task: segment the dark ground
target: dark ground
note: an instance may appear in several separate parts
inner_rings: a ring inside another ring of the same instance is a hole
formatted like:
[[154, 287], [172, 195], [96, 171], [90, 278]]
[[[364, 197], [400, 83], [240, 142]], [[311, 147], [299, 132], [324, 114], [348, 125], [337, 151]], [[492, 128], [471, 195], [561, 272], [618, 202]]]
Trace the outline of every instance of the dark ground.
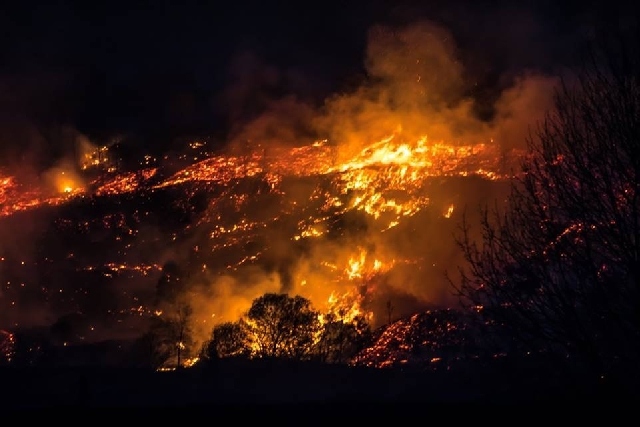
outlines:
[[466, 409], [455, 416], [468, 417], [478, 409], [504, 405], [522, 405], [541, 409], [559, 405], [565, 409], [577, 407], [590, 410], [618, 405], [632, 409], [640, 400], [620, 390], [602, 384], [566, 383], [545, 376], [540, 372], [520, 370], [502, 374], [498, 366], [453, 371], [417, 372], [308, 364], [296, 364], [273, 361], [244, 361], [224, 360], [209, 368], [193, 368], [170, 372], [112, 368], [6, 368], [0, 372], [2, 396], [0, 413], [19, 413], [30, 415], [46, 412], [73, 414], [93, 410], [113, 415], [120, 410], [130, 413], [157, 415], [165, 410], [182, 411], [189, 416], [200, 413], [213, 415], [227, 413], [240, 421], [251, 414], [274, 415], [280, 420], [294, 420], [305, 414], [301, 424], [315, 424], [326, 417], [340, 419], [333, 411], [338, 407], [343, 413], [362, 419], [390, 410], [400, 414], [426, 414], [433, 409]]

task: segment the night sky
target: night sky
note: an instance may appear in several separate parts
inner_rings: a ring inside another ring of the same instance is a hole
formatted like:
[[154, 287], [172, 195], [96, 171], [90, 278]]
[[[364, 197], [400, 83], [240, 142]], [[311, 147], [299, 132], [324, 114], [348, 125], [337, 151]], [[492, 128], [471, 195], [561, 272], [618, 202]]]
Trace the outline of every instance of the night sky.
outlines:
[[[114, 1], [78, 2], [60, 1], [14, 2], [0, 14], [1, 41], [0, 80], [0, 155], [3, 164], [14, 162], [28, 152], [40, 163], [46, 163], [68, 149], [56, 130], [60, 126], [72, 127], [97, 142], [109, 140], [115, 134], [126, 134], [148, 148], [165, 149], [174, 137], [185, 135], [214, 135], [223, 141], [229, 129], [259, 113], [268, 100], [290, 94], [318, 105], [328, 96], [359, 84], [366, 78], [364, 58], [368, 30], [375, 24], [398, 26], [426, 19], [442, 25], [453, 34], [469, 80], [473, 80], [476, 100], [490, 105], [498, 91], [508, 85], [510, 76], [530, 68], [548, 72], [572, 60], [579, 38], [591, 30], [594, 17], [617, 16], [609, 1], [606, 8], [586, 2], [497, 2], [490, 6], [473, 2], [422, 1], [278, 2], [237, 1], [221, 2]], [[478, 113], [490, 116], [491, 112], [478, 108]]]

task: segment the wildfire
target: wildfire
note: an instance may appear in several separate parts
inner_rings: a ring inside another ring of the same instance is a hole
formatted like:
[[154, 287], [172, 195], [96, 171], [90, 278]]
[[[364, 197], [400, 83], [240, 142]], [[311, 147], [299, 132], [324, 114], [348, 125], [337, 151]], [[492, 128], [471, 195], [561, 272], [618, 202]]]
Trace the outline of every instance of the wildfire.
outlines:
[[78, 183], [78, 179], [71, 174], [70, 174], [63, 171], [55, 177], [55, 185], [58, 192], [67, 194], [75, 192], [79, 192], [83, 191], [83, 186]]
[[372, 319], [373, 313], [362, 308], [364, 297], [363, 295], [357, 295], [351, 291], [337, 296], [335, 292], [332, 292], [328, 300], [328, 313], [333, 315], [336, 320], [345, 323], [352, 323], [358, 316], [362, 316], [369, 321]]
[[81, 185], [76, 184], [72, 179], [61, 175], [55, 183], [56, 192], [52, 192], [44, 188], [35, 187], [18, 181], [14, 176], [2, 176], [0, 173], [0, 217], [9, 216], [17, 212], [38, 208], [44, 206], [54, 206], [62, 204], [83, 193], [84, 189]]
[[347, 267], [345, 269], [345, 274], [349, 280], [359, 279], [364, 280], [369, 280], [377, 274], [390, 270], [395, 263], [395, 259], [385, 263], [378, 259], [369, 260], [367, 251], [363, 248], [359, 248], [358, 254], [349, 258]]
[[[262, 175], [273, 192], [284, 176], [318, 176], [337, 175], [338, 179], [333, 184], [337, 186], [340, 194], [350, 196], [351, 200], [333, 197], [327, 203], [334, 208], [362, 210], [376, 219], [390, 215], [385, 229], [401, 220], [403, 216], [411, 216], [429, 204], [429, 197], [423, 193], [425, 178], [437, 176], [461, 176], [478, 175], [491, 180], [506, 178], [499, 170], [500, 156], [496, 144], [454, 145], [442, 143], [428, 143], [426, 136], [414, 142], [402, 141], [398, 134], [392, 134], [362, 149], [351, 158], [338, 162], [339, 149], [322, 140], [303, 147], [261, 149], [241, 155], [213, 155], [189, 166], [151, 187], [158, 189], [189, 183], [228, 183], [241, 178]], [[76, 195], [100, 196], [121, 194], [134, 191], [156, 174], [158, 168], [147, 168], [135, 173], [117, 175], [106, 182], [93, 182], [88, 189], [78, 183], [78, 178], [63, 171], [55, 177], [56, 189], [66, 197], [47, 195], [43, 189], [24, 187], [12, 176], [0, 176], [0, 203], [2, 216], [44, 205], [57, 205]], [[107, 147], [101, 147], [86, 155], [82, 170], [109, 162]], [[398, 191], [407, 193], [403, 199], [392, 194]]]
[[351, 280], [355, 278], [362, 278], [362, 272], [365, 259], [366, 255], [366, 252], [362, 251], [359, 256], [359, 258], [349, 258], [349, 265], [346, 271], [347, 277]]
[[144, 181], [151, 179], [157, 173], [157, 168], [149, 168], [151, 169], [146, 169], [136, 172], [131, 172], [118, 175], [100, 185], [95, 191], [95, 195], [100, 196], [124, 194], [136, 191]]
[[92, 168], [103, 166], [107, 166], [110, 164], [110, 160], [107, 146], [101, 146], [99, 147], [92, 147], [89, 151], [85, 152], [81, 159], [81, 169], [86, 170]]
[[[137, 172], [112, 173], [105, 166], [103, 175], [96, 179], [64, 172], [58, 174], [56, 184], [58, 192], [51, 194], [45, 188], [23, 183], [10, 174], [0, 174], [0, 216], [8, 216], [17, 212], [49, 205], [60, 205], [79, 197], [88, 198], [112, 197], [142, 191], [146, 194], [182, 191], [186, 196], [174, 198], [177, 204], [201, 191], [209, 194], [206, 209], [187, 228], [203, 227], [210, 242], [205, 251], [222, 255], [219, 267], [233, 273], [243, 266], [258, 262], [269, 249], [255, 246], [267, 230], [280, 227], [280, 221], [288, 215], [296, 214], [286, 237], [292, 242], [320, 241], [334, 231], [337, 219], [352, 211], [367, 219], [367, 226], [374, 232], [384, 232], [398, 226], [431, 205], [432, 199], [428, 179], [435, 177], [460, 177], [476, 175], [489, 180], [507, 178], [501, 171], [498, 147], [492, 144], [461, 145], [429, 142], [425, 136], [415, 141], [404, 141], [401, 134], [390, 135], [365, 147], [346, 159], [340, 147], [321, 140], [303, 147], [257, 148], [240, 153], [210, 155], [166, 177], [145, 158]], [[316, 261], [333, 280], [314, 280], [310, 277], [299, 277], [320, 308], [340, 321], [351, 322], [360, 315], [369, 321], [374, 317], [367, 304], [380, 279], [398, 263], [416, 262], [358, 247], [354, 253]], [[58, 227], [84, 232], [94, 228], [119, 230], [135, 237], [138, 220], [128, 222], [123, 214], [111, 212], [96, 220], [57, 219]], [[102, 263], [93, 261], [77, 270], [99, 270], [107, 277], [146, 276], [161, 270], [158, 264], [129, 264], [123, 261]], [[288, 185], [293, 179], [297, 182], [311, 183], [307, 199], [296, 198]], [[256, 201], [263, 195], [280, 204], [268, 215], [256, 215], [262, 208]], [[94, 151], [88, 169], [108, 163], [107, 150]], [[444, 218], [452, 218], [455, 206], [452, 202], [441, 211]], [[239, 257], [225, 256], [234, 248], [244, 248]], [[320, 291], [314, 289], [314, 282], [325, 288]], [[207, 261], [207, 271], [217, 268]]]
[[[372, 259], [364, 248], [359, 248], [357, 253], [349, 258], [342, 272], [342, 277], [338, 278], [338, 282], [347, 282], [351, 283], [350, 289], [345, 292], [332, 291], [326, 302], [326, 312], [338, 320], [347, 323], [353, 322], [359, 315], [368, 321], [373, 321], [373, 312], [366, 308], [367, 298], [375, 289], [376, 279], [391, 270], [396, 263], [396, 260], [384, 261], [376, 258]], [[334, 271], [338, 270], [337, 266], [325, 263], [325, 266]]]

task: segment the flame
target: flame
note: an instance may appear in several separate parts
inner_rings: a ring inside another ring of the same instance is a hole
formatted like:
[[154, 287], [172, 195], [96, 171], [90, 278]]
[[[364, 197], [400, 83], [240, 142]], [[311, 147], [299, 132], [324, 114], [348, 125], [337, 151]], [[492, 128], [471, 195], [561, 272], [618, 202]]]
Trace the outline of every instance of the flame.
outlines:
[[363, 250], [361, 250], [358, 257], [356, 258], [353, 257], [349, 259], [347, 268], [345, 272], [350, 280], [357, 278], [362, 278], [362, 273], [366, 256], [366, 252]]
[[130, 172], [117, 175], [107, 181], [102, 183], [95, 191], [95, 195], [99, 196], [114, 195], [129, 193], [136, 191], [141, 186], [143, 182], [152, 178], [157, 172], [158, 168], [150, 168], [146, 169], [143, 169], [137, 172]]
[[[369, 321], [373, 319], [373, 313], [362, 308], [364, 296], [355, 294], [353, 291], [349, 291], [338, 296], [335, 292], [332, 292], [327, 302], [328, 308], [327, 313], [333, 315], [335, 320], [345, 323], [353, 323], [358, 316], [362, 316]], [[321, 319], [322, 324], [324, 321], [324, 315]]]
[[194, 357], [193, 358], [189, 358], [183, 362], [183, 367], [192, 367], [196, 365], [200, 360], [200, 358], [198, 357]]
[[82, 190], [82, 186], [78, 182], [77, 178], [73, 176], [73, 174], [62, 171], [55, 179], [55, 186], [60, 193], [71, 193], [77, 190]]
[[351, 289], [345, 292], [332, 291], [327, 300], [326, 308], [327, 312], [331, 314], [338, 320], [346, 323], [353, 322], [356, 317], [361, 316], [365, 318], [369, 322], [373, 320], [373, 312], [365, 308], [367, 295], [374, 290], [376, 278], [391, 270], [397, 261], [393, 260], [385, 262], [377, 258], [371, 259], [367, 250], [363, 248], [359, 248], [357, 254], [353, 255], [348, 259], [347, 264], [343, 271], [345, 279], [351, 283]]
[[[429, 204], [430, 200], [423, 187], [426, 178], [437, 176], [464, 176], [477, 175], [492, 181], [509, 177], [500, 172], [500, 154], [497, 144], [447, 144], [443, 142], [432, 143], [424, 136], [413, 142], [403, 140], [397, 131], [369, 145], [353, 156], [342, 161], [335, 161], [340, 151], [325, 140], [315, 142], [307, 146], [288, 148], [276, 147], [269, 150], [257, 150], [244, 156], [224, 155], [212, 155], [189, 166], [150, 188], [159, 189], [189, 183], [218, 183], [227, 184], [242, 177], [263, 176], [272, 191], [277, 191], [283, 176], [338, 176], [334, 183], [342, 196], [349, 196], [350, 200], [333, 197], [327, 200], [327, 208], [354, 209], [365, 212], [376, 220], [386, 220], [381, 229], [391, 228], [399, 224], [403, 218], [414, 215]], [[20, 211], [64, 203], [72, 196], [86, 195], [90, 197], [121, 194], [135, 191], [156, 174], [158, 168], [143, 168], [137, 173], [125, 173], [106, 180], [102, 178], [85, 187], [82, 178], [64, 170], [54, 175], [54, 185], [64, 197], [47, 195], [44, 188], [25, 187], [12, 176], [0, 174], [0, 216], [7, 216]], [[106, 172], [115, 170], [109, 161], [108, 147], [103, 146], [85, 154], [87, 161], [82, 164], [83, 171], [94, 165], [109, 165]], [[323, 235], [322, 224], [314, 224], [300, 231], [300, 237]], [[402, 200], [391, 194], [400, 190], [407, 193]], [[149, 164], [150, 156], [146, 156], [141, 165]], [[514, 150], [513, 157], [520, 154]]]
[[444, 217], [448, 219], [451, 218], [452, 215], [454, 210], [454, 204], [450, 204], [447, 209], [447, 210], [443, 215]]
[[111, 163], [110, 157], [108, 152], [110, 147], [106, 146], [94, 147], [87, 143], [83, 148], [83, 152], [80, 158], [80, 168], [83, 170], [99, 167], [108, 167]]

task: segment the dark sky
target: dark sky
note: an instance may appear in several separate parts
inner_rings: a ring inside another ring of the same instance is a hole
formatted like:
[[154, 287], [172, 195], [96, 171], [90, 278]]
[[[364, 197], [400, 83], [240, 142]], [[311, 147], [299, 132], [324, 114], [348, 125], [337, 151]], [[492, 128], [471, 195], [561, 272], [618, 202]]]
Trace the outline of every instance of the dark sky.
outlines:
[[492, 2], [490, 6], [471, 1], [345, 1], [341, 2], [193, 1], [77, 1], [52, 0], [14, 2], [0, 14], [0, 141], [3, 145], [1, 155], [7, 156], [13, 143], [20, 149], [30, 145], [19, 141], [32, 133], [46, 134], [46, 130], [64, 124], [94, 138], [105, 138], [117, 131], [150, 137], [209, 132], [223, 134], [229, 125], [226, 89], [241, 79], [250, 80], [257, 74], [268, 77], [252, 81], [257, 92], [276, 98], [288, 92], [316, 102], [361, 80], [365, 72], [363, 62], [368, 28], [375, 24], [403, 25], [422, 18], [441, 23], [453, 33], [467, 67], [481, 85], [489, 88], [511, 71], [528, 67], [551, 68], [570, 58], [577, 39], [601, 9], [586, 2]]

